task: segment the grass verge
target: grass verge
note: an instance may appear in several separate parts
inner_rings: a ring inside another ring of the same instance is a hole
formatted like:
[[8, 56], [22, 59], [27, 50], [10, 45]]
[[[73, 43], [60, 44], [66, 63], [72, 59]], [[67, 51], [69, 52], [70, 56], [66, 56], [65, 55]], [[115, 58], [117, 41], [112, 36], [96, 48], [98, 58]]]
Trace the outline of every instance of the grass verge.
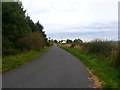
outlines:
[[34, 60], [35, 58], [40, 56], [44, 54], [48, 49], [49, 48], [44, 48], [39, 51], [34, 51], [24, 52], [20, 54], [12, 56], [4, 57], [2, 60], [2, 73], [6, 72], [13, 69], [18, 67], [22, 65], [31, 60]]
[[95, 74], [103, 83], [104, 81], [103, 86], [103, 88], [119, 88], [118, 86], [118, 82], [120, 82], [119, 77], [118, 79], [118, 75], [119, 69], [116, 68], [112, 66], [105, 60], [103, 60], [100, 58], [98, 56], [85, 54], [85, 53], [80, 51], [80, 50], [72, 48], [66, 47], [62, 47], [62, 48], [71, 53], [77, 57], [85, 64], [86, 64], [89, 69], [92, 70], [93, 74]]

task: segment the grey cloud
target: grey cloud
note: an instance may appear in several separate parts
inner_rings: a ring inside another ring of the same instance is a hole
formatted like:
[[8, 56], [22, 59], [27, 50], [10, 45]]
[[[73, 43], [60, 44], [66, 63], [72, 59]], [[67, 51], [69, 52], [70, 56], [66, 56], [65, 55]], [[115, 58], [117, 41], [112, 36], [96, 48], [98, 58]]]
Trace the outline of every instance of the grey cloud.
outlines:
[[81, 24], [77, 24], [69, 26], [70, 25], [66, 26], [68, 25], [56, 24], [48, 24], [50, 25], [46, 24], [45, 26], [46, 28], [44, 29], [46, 29], [48, 33], [51, 33], [60, 32], [58, 33], [63, 32], [82, 32], [80, 33], [89, 32], [101, 32], [105, 31], [103, 32], [108, 31], [106, 32], [111, 31], [115, 31], [116, 32], [118, 27], [117, 26], [117, 22], [102, 23], [96, 22], [98, 23], [87, 24], [89, 25]]
[[102, 23], [96, 22], [98, 23], [94, 23], [87, 25], [76, 24], [72, 27], [70, 28], [75, 29], [116, 29], [117, 27], [117, 22], [112, 22], [106, 23]]

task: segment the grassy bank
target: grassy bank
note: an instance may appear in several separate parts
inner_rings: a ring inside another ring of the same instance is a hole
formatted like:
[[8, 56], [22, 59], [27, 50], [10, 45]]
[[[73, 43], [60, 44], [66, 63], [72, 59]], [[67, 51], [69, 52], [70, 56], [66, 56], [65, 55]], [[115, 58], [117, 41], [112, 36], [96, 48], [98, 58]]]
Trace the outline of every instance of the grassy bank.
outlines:
[[34, 51], [24, 52], [20, 54], [12, 56], [4, 57], [2, 60], [2, 73], [6, 72], [13, 69], [18, 67], [22, 65], [31, 60], [35, 59], [35, 58], [40, 56], [45, 53], [48, 49], [49, 48], [43, 48], [45, 49], [41, 49], [40, 51]]
[[116, 68], [110, 65], [109, 62], [108, 62], [105, 60], [104, 60], [101, 58], [95, 55], [89, 55], [83, 52], [82, 52], [78, 49], [76, 49], [68, 47], [61, 47], [71, 53], [77, 57], [85, 64], [86, 64], [87, 67], [91, 70], [92, 70], [93, 74], [94, 74], [99, 77], [99, 78], [103, 83], [104, 81], [103, 86], [105, 88], [118, 88], [118, 82], [120, 82], [119, 77], [118, 79], [118, 74], [119, 70]]

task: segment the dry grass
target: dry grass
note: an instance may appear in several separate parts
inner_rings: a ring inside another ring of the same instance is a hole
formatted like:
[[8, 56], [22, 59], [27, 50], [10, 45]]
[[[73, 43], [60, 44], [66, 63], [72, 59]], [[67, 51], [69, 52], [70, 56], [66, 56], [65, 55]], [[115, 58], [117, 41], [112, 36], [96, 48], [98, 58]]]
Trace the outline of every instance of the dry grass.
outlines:
[[74, 48], [76, 49], [80, 49], [81, 51], [82, 47], [78, 46], [75, 46]]
[[62, 46], [69, 47], [72, 45], [70, 44], [65, 44]]
[[88, 67], [87, 70], [89, 73], [93, 82], [93, 88], [102, 88], [103, 82], [101, 81], [100, 80], [94, 73], [93, 75], [92, 69], [91, 71]]

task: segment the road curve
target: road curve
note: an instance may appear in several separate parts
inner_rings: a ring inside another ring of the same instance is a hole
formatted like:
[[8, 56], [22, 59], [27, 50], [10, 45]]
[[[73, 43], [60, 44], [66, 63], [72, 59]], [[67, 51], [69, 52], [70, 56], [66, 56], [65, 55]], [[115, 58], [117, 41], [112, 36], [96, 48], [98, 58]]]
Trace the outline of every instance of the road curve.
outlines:
[[78, 59], [74, 56], [71, 54], [60, 48], [55, 44], [45, 53], [45, 54], [35, 60], [29, 62], [14, 70], [8, 72], [4, 74], [3, 73], [2, 80], [2, 84], [3, 88], [92, 88], [92, 81], [90, 81], [90, 77], [87, 71], [85, 66], [81, 63], [79, 59]]

